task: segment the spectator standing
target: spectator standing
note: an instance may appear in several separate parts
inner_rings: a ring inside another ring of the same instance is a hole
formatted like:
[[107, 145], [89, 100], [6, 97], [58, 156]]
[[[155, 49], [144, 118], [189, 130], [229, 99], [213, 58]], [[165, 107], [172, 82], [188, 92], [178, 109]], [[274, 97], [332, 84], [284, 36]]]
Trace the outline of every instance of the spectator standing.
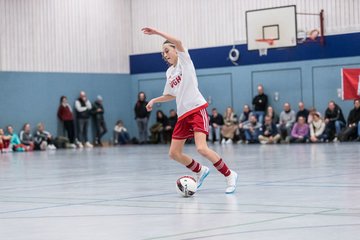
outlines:
[[60, 104], [58, 108], [58, 114], [57, 112], [58, 117], [63, 123], [64, 129], [66, 130], [68, 139], [70, 143], [69, 147], [72, 148], [76, 148], [75, 141], [75, 130], [73, 114], [72, 109], [68, 101], [66, 96], [61, 96], [60, 100]]
[[75, 102], [76, 115], [78, 131], [78, 140], [80, 141], [79, 146], [81, 148], [83, 147], [83, 143], [86, 147], [92, 148], [93, 146], [88, 140], [88, 136], [89, 120], [92, 107], [92, 106], [91, 102], [87, 99], [86, 93], [82, 90], [79, 97]]
[[147, 111], [146, 106], [148, 103], [146, 100], [146, 96], [144, 92], [139, 92], [137, 101], [134, 108], [135, 114], [135, 118], [137, 123], [139, 135], [139, 142], [140, 144], [147, 143], [148, 139], [148, 121], [150, 114], [151, 113]]
[[95, 145], [102, 146], [101, 138], [107, 133], [107, 129], [106, 124], [104, 117], [104, 111], [103, 100], [102, 96], [98, 95], [96, 100], [93, 105], [92, 109], [92, 113], [94, 117], [95, 127], [96, 130]]
[[263, 122], [265, 113], [267, 109], [268, 102], [268, 98], [266, 94], [264, 94], [264, 90], [262, 85], [261, 84], [257, 86], [258, 95], [254, 97], [252, 103], [254, 107], [254, 114], [258, 120], [258, 122], [262, 124]]

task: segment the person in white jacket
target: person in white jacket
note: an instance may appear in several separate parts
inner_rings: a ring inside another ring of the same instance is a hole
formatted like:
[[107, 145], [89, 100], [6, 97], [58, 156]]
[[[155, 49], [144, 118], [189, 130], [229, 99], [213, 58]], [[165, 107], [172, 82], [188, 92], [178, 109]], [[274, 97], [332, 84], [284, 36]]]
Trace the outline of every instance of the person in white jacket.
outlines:
[[326, 127], [325, 123], [321, 118], [319, 114], [320, 113], [314, 112], [311, 113], [312, 120], [310, 124], [309, 123], [310, 133], [310, 141], [314, 143], [319, 142], [324, 142], [327, 138], [325, 132], [325, 127]]
[[77, 128], [77, 135], [79, 142], [80, 140], [79, 147], [82, 147], [82, 144], [85, 144], [85, 148], [86, 147], [92, 148], [93, 146], [88, 140], [88, 133], [89, 121], [91, 114], [92, 105], [90, 101], [88, 100], [85, 92], [81, 90], [79, 98], [76, 100], [75, 105], [76, 112]]

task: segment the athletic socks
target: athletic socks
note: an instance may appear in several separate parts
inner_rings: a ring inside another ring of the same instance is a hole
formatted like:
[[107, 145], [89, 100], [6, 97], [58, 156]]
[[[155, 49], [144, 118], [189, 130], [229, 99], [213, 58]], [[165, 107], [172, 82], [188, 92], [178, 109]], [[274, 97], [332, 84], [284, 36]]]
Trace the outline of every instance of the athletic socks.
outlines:
[[192, 162], [187, 166], [186, 167], [192, 171], [196, 173], [200, 172], [200, 171], [202, 167], [202, 165], [194, 160], [192, 158]]
[[219, 161], [214, 164], [214, 167], [221, 173], [226, 177], [230, 175], [231, 173], [231, 171], [222, 159], [219, 160]]

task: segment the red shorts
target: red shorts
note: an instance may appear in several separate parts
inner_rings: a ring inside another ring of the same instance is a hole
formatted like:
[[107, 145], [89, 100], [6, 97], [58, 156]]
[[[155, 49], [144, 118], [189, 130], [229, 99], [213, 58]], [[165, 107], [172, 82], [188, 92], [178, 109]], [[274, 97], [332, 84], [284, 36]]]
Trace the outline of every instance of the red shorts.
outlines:
[[205, 107], [183, 118], [176, 123], [172, 136], [173, 139], [182, 140], [195, 137], [194, 136], [194, 132], [202, 132], [207, 135], [208, 135], [209, 123], [209, 118]]

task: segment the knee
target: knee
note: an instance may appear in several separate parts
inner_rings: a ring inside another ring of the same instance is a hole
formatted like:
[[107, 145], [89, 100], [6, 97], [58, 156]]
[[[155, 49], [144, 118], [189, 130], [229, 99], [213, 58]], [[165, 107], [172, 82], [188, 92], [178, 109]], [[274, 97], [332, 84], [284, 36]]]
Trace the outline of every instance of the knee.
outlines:
[[197, 147], [197, 149], [198, 153], [202, 155], [203, 156], [207, 156], [208, 152], [208, 147], [206, 146], [201, 146]]
[[169, 153], [169, 157], [174, 160], [179, 159], [179, 158], [181, 154], [181, 152], [174, 150], [170, 149]]

